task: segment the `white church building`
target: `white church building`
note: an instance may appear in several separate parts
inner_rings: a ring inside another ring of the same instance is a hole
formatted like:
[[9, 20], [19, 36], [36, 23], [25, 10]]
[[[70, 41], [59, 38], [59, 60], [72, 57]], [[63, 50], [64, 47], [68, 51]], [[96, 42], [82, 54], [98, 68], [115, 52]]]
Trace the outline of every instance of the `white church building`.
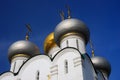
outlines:
[[48, 35], [44, 43], [44, 53], [46, 54], [40, 54], [39, 48], [33, 43], [28, 40], [29, 35], [26, 35], [26, 40], [20, 40], [13, 43], [9, 48], [8, 53], [8, 57], [11, 65], [10, 70], [10, 71], [2, 73], [0, 76], [0, 80], [108, 80], [111, 71], [111, 67], [110, 64], [105, 58], [97, 56], [90, 57], [87, 53], [86, 50], [86, 46], [90, 39], [90, 32], [88, 28], [85, 24], [85, 23], [80, 20], [68, 16], [68, 19], [64, 19], [62, 16], [62, 21], [58, 24], [53, 32]]

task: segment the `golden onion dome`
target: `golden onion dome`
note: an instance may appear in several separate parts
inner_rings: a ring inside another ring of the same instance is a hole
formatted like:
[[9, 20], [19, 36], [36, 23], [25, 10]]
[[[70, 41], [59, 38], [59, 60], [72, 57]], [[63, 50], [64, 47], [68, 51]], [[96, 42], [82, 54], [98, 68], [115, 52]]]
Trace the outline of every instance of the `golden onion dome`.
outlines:
[[46, 38], [44, 42], [44, 49], [46, 56], [48, 54], [49, 50], [55, 46], [57, 46], [54, 40], [54, 33], [53, 32], [49, 34]]

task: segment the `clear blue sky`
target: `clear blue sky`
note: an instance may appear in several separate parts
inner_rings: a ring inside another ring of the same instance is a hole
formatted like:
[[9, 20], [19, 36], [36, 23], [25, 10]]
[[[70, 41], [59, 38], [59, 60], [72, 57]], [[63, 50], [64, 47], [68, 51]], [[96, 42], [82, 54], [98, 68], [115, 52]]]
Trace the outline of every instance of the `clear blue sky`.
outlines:
[[[91, 34], [91, 38], [93, 42], [95, 50], [95, 55], [105, 57], [110, 62], [112, 67], [112, 71], [110, 76], [110, 80], [119, 80], [120, 64], [120, 52], [119, 54], [120, 48], [120, 1], [118, 0], [0, 0], [0, 73], [4, 72], [9, 70], [10, 66], [7, 56], [9, 46], [14, 42], [19, 40], [23, 40], [25, 36], [26, 31], [25, 24], [30, 22], [32, 30], [33, 31], [30, 37], [30, 41], [31, 41], [38, 45], [41, 51], [42, 54], [43, 52], [43, 43], [46, 36], [51, 32], [53, 32], [56, 26], [61, 20], [59, 15], [59, 11], [62, 10], [66, 13], [64, 14], [67, 15], [67, 11], [65, 7], [66, 4], [69, 4], [71, 8], [72, 13], [72, 17], [80, 19], [85, 22], [88, 27], [89, 27]], [[87, 49], [87, 50], [90, 56], [91, 55], [89, 49]]]

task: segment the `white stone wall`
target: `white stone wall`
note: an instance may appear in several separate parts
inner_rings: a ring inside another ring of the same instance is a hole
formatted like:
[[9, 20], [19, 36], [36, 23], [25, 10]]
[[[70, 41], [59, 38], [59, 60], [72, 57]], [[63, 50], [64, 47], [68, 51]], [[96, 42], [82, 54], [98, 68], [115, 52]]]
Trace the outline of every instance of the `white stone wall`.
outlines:
[[97, 76], [91, 61], [90, 62], [90, 58], [86, 55], [84, 55], [85, 59], [83, 61], [83, 70], [84, 76], [84, 80], [96, 80], [96, 78]]
[[60, 52], [60, 48], [57, 46], [55, 46], [49, 50], [48, 55], [51, 59], [52, 58], [56, 55], [59, 50]]
[[83, 54], [87, 53], [86, 52], [86, 50], [85, 45], [86, 47], [84, 39], [82, 37], [75, 35], [70, 35], [72, 36], [68, 36], [63, 39], [62, 39], [60, 47], [62, 49], [66, 47], [73, 47], [77, 49]]
[[28, 58], [24, 57], [18, 57], [14, 58], [11, 62], [11, 64], [10, 71], [14, 73], [17, 73], [20, 68], [22, 65]]
[[15, 79], [16, 77], [12, 74], [14, 73], [8, 72], [4, 73], [4, 74], [0, 76], [0, 80], [17, 80]]
[[[96, 79], [100, 80], [104, 80], [104, 78], [102, 74], [96, 75], [96, 73], [95, 72], [92, 64], [89, 57], [85, 54], [81, 54], [84, 56], [82, 57], [80, 52], [78, 52], [80, 51], [74, 48], [65, 48], [58, 52], [52, 61], [48, 56], [42, 55], [38, 55], [32, 58], [25, 62], [25, 64], [20, 67], [21, 68], [17, 71], [19, 71], [15, 76], [14, 74], [10, 72], [4, 73], [4, 74], [0, 76], [0, 80], [98, 80]], [[67, 62], [67, 67], [66, 64], [66, 60]]]
[[[58, 54], [53, 61], [53, 65], [58, 65], [58, 75], [59, 76], [55, 77], [59, 79], [52, 79], [55, 80], [83, 80], [82, 66], [80, 53], [76, 50], [71, 48], [67, 48], [65, 49], [58, 53]], [[66, 72], [65, 68], [66, 70], [65, 66], [65, 63], [66, 59], [68, 62], [68, 71], [66, 74], [65, 70]]]
[[[26, 63], [21, 69], [19, 73], [19, 76], [18, 77], [22, 80], [38, 80], [36, 79], [41, 80], [48, 80], [48, 76], [50, 73], [50, 68], [51, 64], [49, 63], [51, 63], [49, 58], [48, 57], [43, 55], [39, 55], [39, 56], [34, 57], [27, 62]], [[39, 75], [38, 73], [39, 71]]]

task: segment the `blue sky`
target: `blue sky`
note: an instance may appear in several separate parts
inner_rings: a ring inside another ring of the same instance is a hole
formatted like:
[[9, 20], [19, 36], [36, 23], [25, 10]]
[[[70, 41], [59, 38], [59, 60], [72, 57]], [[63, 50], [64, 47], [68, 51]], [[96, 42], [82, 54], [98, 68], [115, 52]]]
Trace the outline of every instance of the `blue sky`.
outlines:
[[[0, 0], [0, 49], [0, 73], [4, 72], [9, 70], [10, 66], [7, 55], [9, 46], [14, 42], [16, 41], [25, 39], [26, 30], [25, 26], [26, 22], [31, 24], [32, 31], [33, 31], [30, 36], [30, 40], [39, 46], [41, 53], [43, 53], [43, 43], [45, 38], [49, 33], [53, 32], [56, 26], [61, 20], [59, 15], [59, 11], [62, 10], [64, 11], [66, 16], [67, 16], [67, 10], [65, 7], [66, 3], [67, 5], [68, 3], [71, 8], [72, 18], [77, 18], [85, 22], [89, 29], [91, 34], [91, 38], [93, 42], [95, 50], [95, 55], [98, 56], [102, 56], [106, 58], [111, 64], [112, 68], [112, 71], [110, 76], [110, 80], [117, 80], [119, 79], [120, 65], [119, 61], [120, 53], [119, 55], [120, 45], [120, 18], [120, 9], [119, 0]], [[91, 55], [90, 53], [89, 44], [87, 47], [88, 54]]]

